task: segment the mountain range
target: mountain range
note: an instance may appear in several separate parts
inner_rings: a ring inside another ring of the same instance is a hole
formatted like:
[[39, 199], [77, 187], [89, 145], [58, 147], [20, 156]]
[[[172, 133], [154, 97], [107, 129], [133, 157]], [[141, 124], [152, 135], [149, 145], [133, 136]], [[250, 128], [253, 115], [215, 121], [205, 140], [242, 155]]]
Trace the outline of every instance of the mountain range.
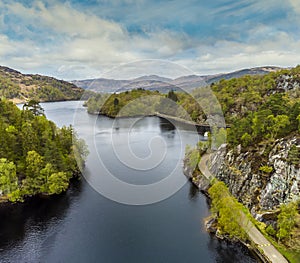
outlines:
[[105, 93], [122, 92], [129, 90], [136, 89], [140, 88], [148, 90], [157, 90], [164, 93], [172, 90], [177, 91], [184, 90], [188, 91], [199, 87], [206, 86], [224, 79], [238, 78], [244, 75], [262, 75], [267, 74], [274, 71], [280, 70], [282, 68], [271, 66], [267, 66], [263, 67], [259, 67], [239, 70], [229, 73], [218, 74], [212, 75], [203, 75], [205, 76], [195, 75], [183, 76], [175, 79], [167, 78], [155, 75], [142, 76], [138, 78], [118, 80], [114, 79], [100, 78], [81, 80], [75, 80], [70, 82], [84, 89], [88, 89], [92, 91]]
[[135, 89], [157, 90], [162, 93], [166, 93], [171, 90], [178, 91], [189, 91], [195, 88], [215, 83], [222, 79], [226, 79], [237, 78], [244, 75], [262, 75], [270, 72], [279, 70], [281, 68], [269, 66], [245, 69], [229, 73], [203, 76], [195, 75], [183, 76], [175, 79], [167, 78], [155, 75], [142, 76], [137, 78], [124, 80], [110, 79], [101, 78], [69, 81], [59, 80], [52, 77], [35, 74], [24, 74], [16, 70], [4, 66], [0, 66], [0, 96], [5, 97], [17, 103], [27, 101], [31, 99], [35, 99], [39, 101], [49, 101], [76, 100], [86, 98], [93, 94], [93, 92], [110, 93], [117, 93]]

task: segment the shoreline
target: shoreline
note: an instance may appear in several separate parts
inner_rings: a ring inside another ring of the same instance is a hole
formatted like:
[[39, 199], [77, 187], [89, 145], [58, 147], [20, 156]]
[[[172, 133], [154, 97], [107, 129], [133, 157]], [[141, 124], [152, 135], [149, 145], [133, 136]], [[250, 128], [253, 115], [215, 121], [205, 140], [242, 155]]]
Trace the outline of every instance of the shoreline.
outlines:
[[[202, 134], [203, 135], [207, 132], [211, 132], [211, 126], [208, 124], [204, 123], [202, 124], [180, 118], [173, 116], [162, 114], [158, 112], [153, 113], [149, 114], [139, 114], [128, 116], [113, 116], [102, 113], [93, 112], [93, 113], [87, 111], [89, 115], [90, 114], [92, 115], [103, 116], [112, 119], [121, 119], [132, 118], [151, 117], [157, 117], [162, 118], [167, 120], [171, 123], [173, 124], [178, 123], [189, 126], [190, 127], [195, 127], [198, 133]], [[226, 129], [230, 126], [226, 125]], [[222, 128], [224, 127], [220, 127], [218, 128]]]
[[[83, 101], [83, 102], [87, 100], [73, 99], [63, 99], [61, 100], [42, 100], [38, 102], [41, 103], [50, 103], [59, 102], [74, 101]], [[24, 104], [29, 101], [30, 101], [30, 99], [24, 100], [13, 98], [15, 99], [8, 99], [8, 101], [10, 101], [17, 105], [20, 104]]]

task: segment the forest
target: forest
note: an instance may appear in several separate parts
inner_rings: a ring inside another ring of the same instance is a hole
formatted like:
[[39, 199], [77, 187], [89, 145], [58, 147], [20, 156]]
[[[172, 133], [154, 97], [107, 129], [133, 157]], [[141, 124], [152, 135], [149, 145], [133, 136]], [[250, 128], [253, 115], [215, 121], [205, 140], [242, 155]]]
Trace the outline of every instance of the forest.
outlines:
[[52, 122], [46, 119], [42, 108], [37, 101], [30, 101], [24, 105], [23, 110], [21, 110], [11, 102], [3, 98], [0, 101], [0, 202], [10, 201], [14, 202], [23, 201], [28, 197], [39, 194], [46, 195], [59, 194], [67, 189], [72, 178], [80, 175], [80, 168], [84, 166], [84, 161], [88, 153], [87, 147], [83, 140], [77, 138], [75, 131], [71, 126], [59, 128]]

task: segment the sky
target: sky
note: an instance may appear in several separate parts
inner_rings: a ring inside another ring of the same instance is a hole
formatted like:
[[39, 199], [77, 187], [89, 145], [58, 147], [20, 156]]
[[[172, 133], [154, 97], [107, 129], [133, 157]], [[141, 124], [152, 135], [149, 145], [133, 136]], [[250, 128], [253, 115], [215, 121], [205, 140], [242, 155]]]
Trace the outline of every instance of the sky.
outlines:
[[[181, 72], [190, 72], [194, 74], [203, 75], [234, 71], [239, 69], [267, 65], [286, 67], [300, 65], [300, 0], [209, 0], [167, 0], [163, 1], [153, 0], [95, 0], [87, 1], [71, 0], [67, 1], [49, 0], [36, 1], [28, 0], [18, 1], [0, 0], [0, 65], [11, 67], [25, 73], [35, 73], [53, 76], [64, 80], [83, 79], [100, 77], [110, 70], [140, 61], [145, 65], [145, 61], [161, 61], [164, 66], [169, 62], [185, 69]], [[170, 68], [166, 73], [167, 77], [176, 77], [183, 74]]]

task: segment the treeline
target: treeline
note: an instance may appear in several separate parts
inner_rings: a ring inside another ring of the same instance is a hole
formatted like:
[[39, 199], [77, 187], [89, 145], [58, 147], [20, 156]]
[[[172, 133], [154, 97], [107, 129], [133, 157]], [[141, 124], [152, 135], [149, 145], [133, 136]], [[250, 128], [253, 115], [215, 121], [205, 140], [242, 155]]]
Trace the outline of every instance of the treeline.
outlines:
[[1, 98], [0, 103], [0, 201], [22, 201], [28, 196], [39, 194], [51, 195], [60, 193], [68, 188], [70, 179], [74, 176], [79, 175], [80, 167], [84, 165], [84, 160], [87, 154], [87, 149], [85, 144], [82, 140], [78, 139], [72, 127], [65, 127], [59, 128], [52, 122], [46, 119], [41, 108], [38, 103], [33, 101], [25, 105], [24, 110], [21, 110], [11, 102]]
[[165, 94], [163, 94], [158, 91], [152, 91], [139, 88], [117, 94], [98, 94], [89, 98], [85, 104], [89, 113], [96, 114], [102, 114], [110, 117], [123, 116], [149, 115], [159, 113], [188, 120], [194, 120], [182, 105], [180, 104], [186, 96], [192, 102], [192, 98], [189, 94], [177, 93], [172, 90]]
[[[110, 117], [123, 116], [127, 116], [144, 115], [153, 114], [158, 111], [161, 111], [161, 105], [164, 105], [164, 109], [168, 105], [162, 102], [166, 95], [160, 93], [157, 91], [153, 91], [145, 90], [140, 88], [136, 89], [118, 94], [98, 94], [88, 100], [86, 104], [88, 112], [91, 113], [102, 114]], [[172, 92], [168, 94], [174, 94], [173, 90]]]

